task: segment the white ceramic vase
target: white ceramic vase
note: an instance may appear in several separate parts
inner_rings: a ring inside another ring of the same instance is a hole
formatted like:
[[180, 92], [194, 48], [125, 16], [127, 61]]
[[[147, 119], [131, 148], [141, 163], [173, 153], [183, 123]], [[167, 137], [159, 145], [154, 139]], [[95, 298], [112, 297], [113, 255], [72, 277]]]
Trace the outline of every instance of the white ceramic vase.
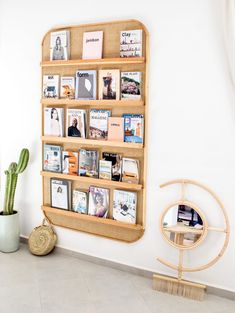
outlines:
[[15, 211], [14, 210], [14, 214], [10, 215], [4, 215], [0, 214], [0, 251], [3, 252], [13, 252], [19, 249], [20, 228], [19, 225], [19, 213]]

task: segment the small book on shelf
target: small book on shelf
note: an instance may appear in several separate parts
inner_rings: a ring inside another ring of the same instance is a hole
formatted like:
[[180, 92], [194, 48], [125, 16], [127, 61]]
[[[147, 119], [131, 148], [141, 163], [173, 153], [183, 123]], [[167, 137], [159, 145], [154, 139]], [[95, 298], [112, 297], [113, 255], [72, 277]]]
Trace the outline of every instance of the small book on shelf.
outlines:
[[74, 189], [73, 192], [72, 207], [72, 211], [83, 214], [87, 214], [88, 212], [88, 193], [83, 191]]
[[84, 32], [83, 35], [83, 50], [82, 59], [101, 59], [102, 57], [103, 37], [103, 31], [96, 31], [94, 32]]
[[116, 69], [112, 69], [114, 70], [100, 70], [99, 73], [99, 99], [102, 100], [119, 100], [120, 98], [120, 70]]
[[60, 98], [74, 99], [75, 95], [75, 77], [69, 76], [62, 76], [60, 82]]
[[61, 173], [61, 146], [46, 144], [44, 144], [44, 151], [43, 170], [45, 171]]
[[101, 160], [99, 162], [99, 178], [102, 179], [111, 180], [112, 178], [112, 163], [111, 161]]
[[108, 140], [113, 141], [123, 142], [124, 140], [124, 118], [120, 117], [109, 117], [108, 120]]
[[90, 112], [89, 134], [89, 139], [105, 140], [107, 139], [108, 131], [108, 118], [110, 117], [111, 113], [111, 111], [109, 110], [103, 110], [95, 109], [91, 109]]
[[126, 191], [122, 190], [114, 190], [113, 193], [113, 219], [115, 220], [124, 222], [132, 224], [136, 224], [136, 218], [137, 198], [137, 193], [135, 192]]
[[91, 215], [99, 217], [106, 218], [109, 210], [109, 190], [107, 189], [90, 186], [89, 191], [89, 203], [88, 214]]
[[139, 182], [139, 161], [135, 159], [127, 158], [123, 157], [122, 160], [122, 181], [125, 182], [134, 184], [138, 184]]
[[62, 108], [44, 108], [44, 135], [47, 136], [52, 136], [63, 137], [64, 135], [64, 109]]
[[120, 34], [120, 57], [141, 57], [142, 55], [142, 30], [128, 30], [126, 31], [121, 31]]
[[63, 174], [72, 175], [78, 175], [78, 152], [66, 151], [62, 151], [62, 170]]
[[82, 109], [67, 109], [67, 136], [72, 137], [77, 137], [86, 138], [86, 110]]
[[90, 150], [80, 149], [79, 154], [79, 175], [82, 176], [93, 177], [98, 178], [98, 158], [99, 156], [98, 151], [94, 150]]
[[51, 178], [51, 207], [67, 210], [70, 210], [71, 208], [71, 181], [63, 180], [61, 179]]
[[58, 98], [59, 96], [59, 75], [43, 75], [43, 80], [42, 97], [45, 98]]
[[68, 60], [70, 57], [70, 34], [69, 30], [60, 30], [62, 31], [53, 32], [51, 33], [50, 42], [50, 61], [55, 60]]
[[140, 100], [141, 98], [141, 72], [121, 72], [121, 99], [124, 100]]
[[126, 142], [139, 143], [143, 143], [144, 129], [144, 118], [143, 114], [123, 114], [124, 120], [124, 141]]
[[95, 100], [96, 98], [96, 71], [94, 70], [80, 70], [76, 72], [76, 87], [75, 98], [78, 100]]
[[115, 181], [120, 181], [121, 179], [121, 166], [122, 162], [121, 159], [121, 155], [116, 153], [104, 152], [102, 154], [102, 159], [106, 161], [111, 161], [112, 163], [112, 180]]

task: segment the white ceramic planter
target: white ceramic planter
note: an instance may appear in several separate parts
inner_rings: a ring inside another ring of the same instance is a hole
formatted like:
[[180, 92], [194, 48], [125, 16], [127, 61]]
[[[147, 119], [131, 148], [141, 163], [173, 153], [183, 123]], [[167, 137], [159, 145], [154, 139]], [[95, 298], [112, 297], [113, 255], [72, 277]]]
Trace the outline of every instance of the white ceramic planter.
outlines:
[[4, 215], [0, 214], [0, 251], [3, 252], [13, 252], [19, 249], [19, 239], [20, 235], [19, 218], [19, 214], [17, 211], [15, 214], [9, 215]]

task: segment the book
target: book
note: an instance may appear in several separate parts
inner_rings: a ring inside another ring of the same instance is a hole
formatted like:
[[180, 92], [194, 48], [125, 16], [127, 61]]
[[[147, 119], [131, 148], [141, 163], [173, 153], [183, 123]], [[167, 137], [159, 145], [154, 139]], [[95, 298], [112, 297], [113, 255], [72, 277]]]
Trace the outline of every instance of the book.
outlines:
[[70, 57], [70, 32], [67, 30], [60, 30], [62, 31], [53, 32], [51, 33], [50, 40], [50, 61], [55, 60], [68, 60]]
[[105, 140], [107, 139], [108, 131], [108, 119], [111, 114], [111, 111], [109, 110], [105, 110], [91, 109], [90, 112], [89, 134], [89, 138], [92, 139]]
[[94, 216], [106, 218], [108, 213], [109, 207], [109, 190], [107, 189], [90, 186], [89, 191], [89, 201], [88, 214], [90, 215], [94, 215]]
[[102, 159], [106, 161], [111, 161], [112, 163], [112, 180], [115, 181], [120, 181], [121, 177], [121, 155], [116, 153], [103, 152], [102, 155]]
[[59, 75], [43, 75], [43, 83], [42, 94], [43, 98], [58, 98], [59, 96]]
[[136, 184], [140, 183], [139, 182], [139, 161], [135, 159], [127, 158], [123, 157], [122, 160], [122, 181], [125, 182]]
[[76, 190], [73, 190], [72, 207], [72, 211], [83, 214], [87, 214], [88, 212], [88, 205], [87, 196], [88, 198], [87, 192], [82, 191], [78, 190], [74, 189]]
[[86, 138], [86, 110], [80, 109], [67, 109], [67, 136], [76, 137]]
[[130, 99], [137, 100], [141, 99], [141, 72], [121, 72], [121, 99]]
[[98, 175], [98, 151], [94, 150], [90, 150], [80, 149], [79, 154], [79, 175], [81, 176], [96, 177], [97, 179]]
[[62, 76], [60, 82], [60, 98], [65, 98], [74, 99], [75, 95], [75, 77], [69, 76]]
[[70, 210], [71, 206], [71, 181], [63, 180], [61, 179], [51, 178], [51, 207], [67, 210]]
[[108, 140], [113, 141], [123, 142], [124, 140], [124, 118], [120, 117], [109, 117], [108, 120]]
[[61, 167], [61, 147], [59, 146], [47, 144], [44, 144], [44, 155], [43, 166], [43, 170], [46, 171], [61, 173], [62, 168]]
[[66, 151], [62, 151], [62, 172], [63, 174], [74, 175], [78, 175], [78, 152]]
[[101, 59], [102, 57], [103, 36], [103, 31], [96, 31], [94, 32], [84, 32], [83, 35], [83, 50], [82, 59]]
[[120, 98], [120, 70], [116, 69], [112, 69], [114, 70], [100, 70], [99, 73], [99, 99], [102, 100], [119, 100]]
[[112, 163], [111, 161], [101, 160], [99, 162], [99, 178], [102, 179], [111, 180], [112, 178]]
[[127, 31], [121, 31], [120, 34], [120, 57], [141, 57], [142, 55], [142, 30], [129, 30]]
[[139, 143], [143, 143], [144, 123], [144, 118], [142, 114], [123, 114], [124, 120], [124, 141], [127, 142]]
[[52, 136], [63, 137], [64, 135], [64, 109], [62, 108], [44, 108], [44, 136]]
[[76, 87], [75, 98], [79, 100], [95, 100], [96, 98], [96, 71], [94, 70], [80, 70], [76, 72]]
[[135, 192], [126, 191], [122, 190], [114, 190], [113, 193], [113, 219], [124, 222], [134, 224], [136, 224], [136, 218], [137, 198], [137, 193]]

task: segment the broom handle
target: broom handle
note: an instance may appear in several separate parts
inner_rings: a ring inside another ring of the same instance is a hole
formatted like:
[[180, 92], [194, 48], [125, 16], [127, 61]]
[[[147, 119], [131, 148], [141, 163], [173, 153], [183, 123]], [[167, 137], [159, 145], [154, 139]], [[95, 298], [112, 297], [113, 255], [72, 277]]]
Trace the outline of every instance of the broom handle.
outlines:
[[182, 278], [182, 274], [183, 260], [183, 249], [179, 249], [179, 258], [178, 273], [178, 280], [181, 280]]

